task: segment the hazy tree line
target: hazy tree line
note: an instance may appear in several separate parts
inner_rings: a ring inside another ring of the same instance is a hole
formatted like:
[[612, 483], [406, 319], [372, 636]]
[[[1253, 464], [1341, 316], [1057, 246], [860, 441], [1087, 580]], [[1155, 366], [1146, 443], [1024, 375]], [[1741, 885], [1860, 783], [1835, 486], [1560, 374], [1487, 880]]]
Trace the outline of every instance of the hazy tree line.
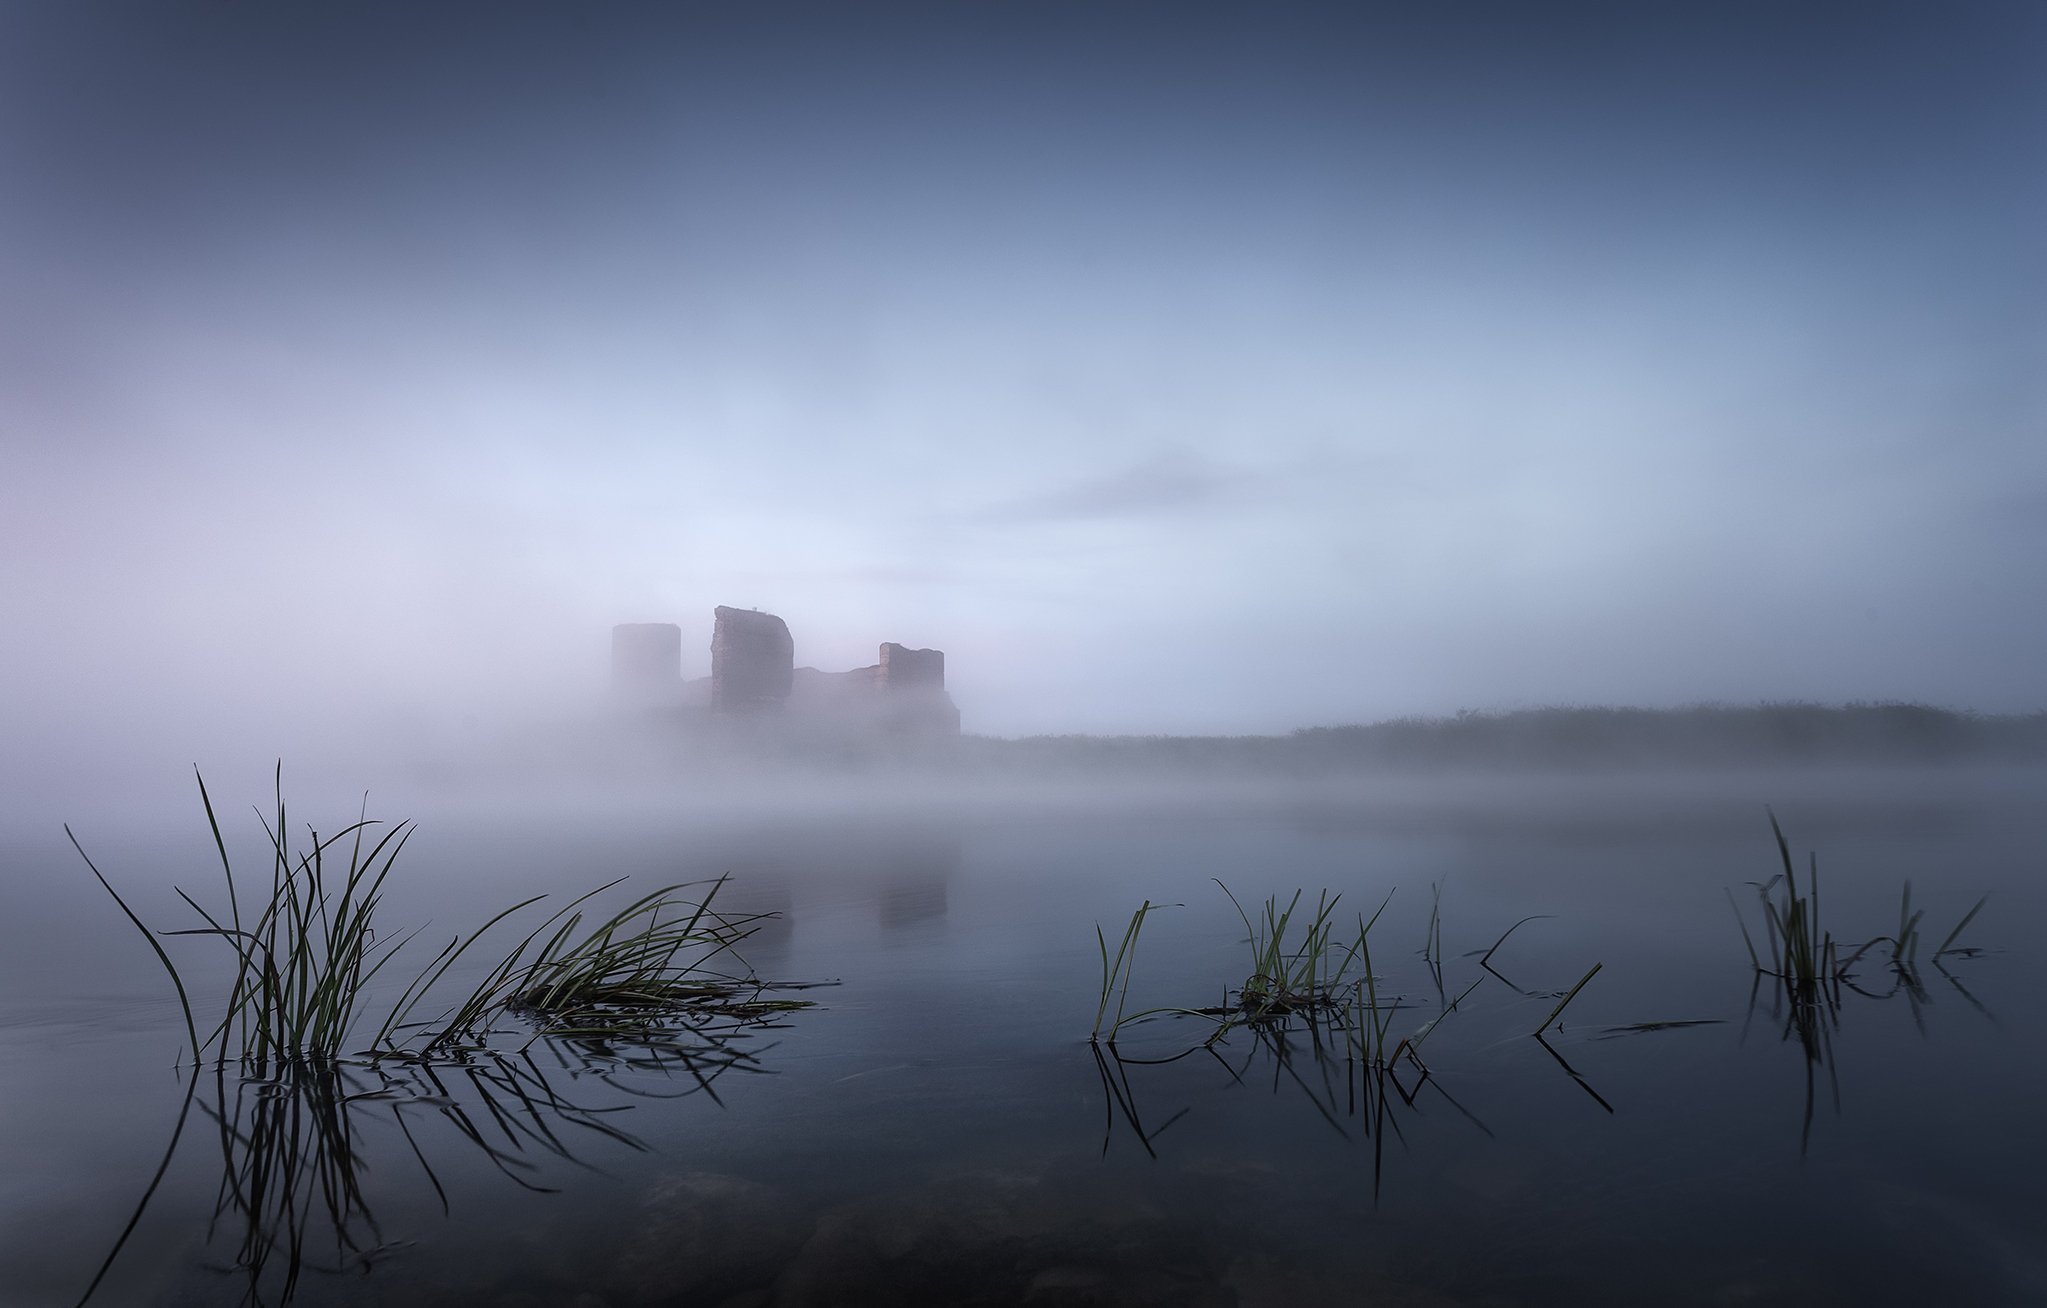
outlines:
[[1346, 769], [1666, 766], [1697, 767], [1785, 764], [1918, 764], [2047, 761], [2047, 713], [1991, 715], [1904, 703], [1847, 704], [1769, 703], [1752, 706], [1705, 705], [1674, 709], [1563, 707], [1404, 718], [1368, 724], [1308, 728], [1277, 736], [1040, 736], [1011, 740], [967, 738], [960, 748], [975, 764], [1002, 773], [1081, 768], [1314, 773]]

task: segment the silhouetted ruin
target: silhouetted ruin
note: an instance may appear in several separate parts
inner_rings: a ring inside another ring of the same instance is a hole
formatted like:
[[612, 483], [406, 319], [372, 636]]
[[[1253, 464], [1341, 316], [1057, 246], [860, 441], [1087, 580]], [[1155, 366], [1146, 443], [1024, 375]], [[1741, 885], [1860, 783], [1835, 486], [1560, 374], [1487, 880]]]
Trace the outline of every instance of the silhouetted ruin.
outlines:
[[880, 646], [879, 679], [886, 690], [913, 692], [934, 689], [943, 691], [944, 686], [944, 655], [942, 651], [930, 649], [913, 649], [891, 642]]
[[778, 615], [719, 606], [714, 611], [715, 619], [711, 653], [711, 708], [725, 713], [780, 707], [792, 688], [794, 665], [794, 643], [785, 622]]
[[618, 699], [629, 706], [708, 713], [723, 718], [778, 718], [799, 729], [852, 737], [889, 736], [903, 737], [958, 736], [961, 716], [945, 688], [945, 655], [937, 649], [914, 649], [893, 641], [880, 644], [877, 664], [836, 673], [795, 665], [795, 645], [787, 625], [778, 615], [718, 605], [714, 612], [710, 677], [691, 680], [682, 678], [680, 628], [672, 624], [622, 624], [613, 631], [613, 686]]

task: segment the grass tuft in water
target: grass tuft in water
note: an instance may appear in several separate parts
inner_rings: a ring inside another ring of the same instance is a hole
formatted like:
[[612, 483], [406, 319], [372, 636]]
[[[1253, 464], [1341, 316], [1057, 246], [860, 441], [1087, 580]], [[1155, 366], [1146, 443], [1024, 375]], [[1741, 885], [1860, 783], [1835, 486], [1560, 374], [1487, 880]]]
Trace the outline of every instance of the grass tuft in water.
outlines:
[[[1154, 1127], [1139, 1113], [1130, 1071], [1207, 1058], [1219, 1063], [1237, 1085], [1247, 1085], [1252, 1067], [1260, 1060], [1270, 1067], [1273, 1089], [1292, 1085], [1338, 1135], [1348, 1139], [1357, 1125], [1373, 1140], [1373, 1194], [1377, 1198], [1388, 1138], [1404, 1142], [1399, 1115], [1429, 1089], [1487, 1135], [1490, 1130], [1443, 1087], [1422, 1057], [1421, 1045], [1486, 979], [1481, 976], [1453, 994], [1442, 989], [1443, 923], [1439, 885], [1434, 887], [1421, 957], [1441, 1002], [1432, 1017], [1406, 1035], [1394, 1036], [1398, 1014], [1419, 1007], [1385, 990], [1373, 966], [1372, 934], [1393, 897], [1390, 891], [1370, 917], [1354, 914], [1355, 934], [1338, 934], [1339, 897], [1323, 890], [1310, 906], [1303, 891], [1268, 898], [1254, 913], [1219, 881], [1244, 926], [1249, 967], [1240, 985], [1224, 989], [1222, 1002], [1212, 1007], [1126, 1010], [1137, 940], [1156, 905], [1147, 899], [1132, 916], [1114, 952], [1099, 924], [1096, 929], [1101, 972], [1092, 1045], [1105, 1092], [1103, 1152], [1107, 1152], [1119, 1113], [1147, 1154], [1157, 1158], [1157, 1138], [1191, 1111], [1185, 1106]], [[1122, 1028], [1159, 1015], [1196, 1016], [1208, 1025], [1206, 1039], [1133, 1055], [1118, 1050], [1115, 1038]], [[1533, 1035], [1583, 1090], [1610, 1113], [1614, 1107], [1542, 1037], [1602, 967], [1595, 965], [1567, 992], [1543, 992], [1540, 997], [1557, 1001]], [[1510, 926], [1486, 951], [1472, 951], [1485, 973], [1530, 999], [1538, 994], [1512, 986], [1491, 965], [1506, 939], [1533, 917]], [[1243, 1057], [1232, 1063], [1228, 1038], [1243, 1033]]]
[[[1765, 944], [1760, 950], [1730, 893], [1743, 941], [1756, 972], [1780, 979], [1793, 1003], [1838, 1005], [1840, 987], [1852, 978], [1854, 965], [1879, 945], [1889, 945], [1889, 965], [1901, 985], [1916, 987], [1925, 908], [1914, 908], [1911, 881], [1904, 881], [1895, 934], [1875, 936], [1847, 952], [1833, 934], [1822, 927], [1816, 853], [1810, 853], [1803, 894], [1789, 843], [1773, 811], [1769, 819], [1782, 870], [1757, 886], [1765, 930]], [[1942, 956], [1972, 954], [1978, 951], [1955, 943], [1987, 901], [1987, 896], [1978, 900], [1930, 955], [1937, 966]]]
[[[721, 914], [711, 904], [728, 879], [722, 876], [707, 883], [677, 883], [651, 893], [579, 936], [583, 913], [570, 914], [544, 942], [530, 962], [522, 962], [526, 944], [512, 954], [513, 967], [500, 969], [510, 986], [489, 989], [486, 1000], [528, 1019], [547, 1034], [587, 1039], [664, 1031], [677, 1011], [753, 1019], [808, 1006], [810, 1001], [762, 998], [765, 987], [746, 970], [736, 974], [711, 971], [710, 964], [733, 951], [769, 914]], [[697, 898], [679, 893], [707, 886]]]
[[[1124, 1027], [1155, 1016], [1170, 1015], [1213, 1017], [1221, 1009], [1191, 1009], [1172, 1006], [1157, 1007], [1134, 1012], [1127, 1012], [1128, 993], [1133, 974], [1137, 941], [1148, 916], [1161, 908], [1180, 906], [1159, 904], [1146, 900], [1132, 915], [1113, 959], [1108, 952], [1105, 936], [1098, 923], [1096, 929], [1102, 969], [1098, 1012], [1089, 1040], [1114, 1046], [1118, 1033]], [[1109, 1005], [1112, 997], [1115, 1001], [1114, 1015], [1110, 1015]]]
[[[209, 909], [181, 888], [175, 891], [206, 925], [162, 932], [148, 928], [79, 846], [94, 875], [151, 945], [178, 992], [195, 1058], [267, 1066], [337, 1060], [356, 1036], [373, 983], [413, 936], [384, 933], [376, 921], [385, 883], [415, 827], [407, 821], [391, 827], [362, 817], [329, 836], [310, 828], [294, 847], [278, 769], [273, 813], [261, 816], [270, 851], [267, 895], [252, 897], [238, 877], [202, 776], [197, 784], [226, 885], [226, 909]], [[678, 1013], [695, 1022], [712, 1019], [752, 1021], [808, 1005], [808, 1001], [763, 998], [766, 986], [731, 952], [768, 914], [720, 914], [711, 905], [725, 878], [711, 882], [665, 886], [583, 932], [583, 905], [618, 881], [583, 895], [541, 923], [493, 966], [464, 1000], [432, 1020], [413, 1019], [428, 994], [491, 929], [544, 897], [529, 898], [496, 914], [476, 931], [452, 941], [405, 986], [361, 1056], [423, 1060], [463, 1056], [484, 1047], [495, 1024], [510, 1013], [523, 1017], [542, 1034], [587, 1040], [669, 1039]], [[235, 967], [218, 1023], [201, 1035], [184, 981], [158, 936], [212, 936], [231, 948]], [[708, 964], [729, 955], [738, 970], [714, 972]]]
[[1365, 951], [1369, 925], [1361, 924], [1357, 939], [1346, 948], [1336, 946], [1334, 912], [1340, 896], [1319, 891], [1312, 918], [1297, 935], [1291, 935], [1303, 892], [1297, 890], [1282, 911], [1276, 895], [1267, 899], [1255, 921], [1224, 883], [1217, 881], [1245, 924], [1251, 955], [1251, 970], [1235, 994], [1233, 1020], [1255, 1025], [1300, 1016], [1337, 1017], [1343, 1012], [1345, 992], [1355, 985], [1345, 980], [1351, 967]]
[[1264, 1039], [1281, 1039], [1300, 1028], [1319, 1046], [1325, 1035], [1346, 1054], [1383, 1069], [1405, 1057], [1425, 1076], [1415, 1047], [1435, 1022], [1389, 1046], [1390, 1025], [1404, 1001], [1396, 996], [1382, 996], [1371, 963], [1370, 934], [1391, 899], [1390, 891], [1369, 920], [1358, 914], [1356, 936], [1339, 937], [1337, 911], [1341, 896], [1321, 891], [1311, 909], [1303, 906], [1304, 891], [1297, 891], [1283, 903], [1278, 896], [1269, 897], [1254, 914], [1219, 880], [1245, 927], [1249, 969], [1238, 986], [1225, 989], [1222, 1004], [1204, 1007], [1165, 1006], [1130, 1012], [1127, 1007], [1137, 942], [1147, 918], [1161, 906], [1146, 900], [1132, 916], [1113, 954], [1098, 923], [1096, 930], [1101, 968], [1097, 1014], [1090, 1040], [1113, 1047], [1121, 1029], [1146, 1019], [1165, 1015], [1198, 1017], [1213, 1024], [1204, 1044], [1212, 1049], [1240, 1027]]
[[[1777, 979], [1772, 1015], [1783, 1017], [1782, 1038], [1801, 1047], [1805, 1064], [1805, 1096], [1800, 1151], [1809, 1146], [1820, 1069], [1825, 1070], [1838, 1112], [1840, 1095], [1831, 1046], [1847, 993], [1882, 1000], [1903, 995], [1917, 1023], [1929, 998], [1919, 967], [1925, 908], [1914, 906], [1911, 881], [1902, 885], [1896, 933], [1875, 936], [1848, 951], [1821, 923], [1816, 855], [1809, 855], [1805, 888], [1801, 894], [1791, 848], [1773, 812], [1769, 815], [1782, 870], [1767, 881], [1755, 884], [1761, 903], [1765, 938], [1760, 949], [1729, 892], [1757, 981], [1751, 993], [1751, 1017], [1764, 976]], [[1949, 956], [1974, 956], [1979, 950], [1956, 943], [1987, 901], [1986, 896], [1975, 903], [1930, 955], [1930, 963], [1970, 1005], [1990, 1016], [1981, 1003], [1942, 963]], [[1889, 988], [1869, 988], [1857, 980], [1856, 966], [1876, 948], [1889, 945]]]

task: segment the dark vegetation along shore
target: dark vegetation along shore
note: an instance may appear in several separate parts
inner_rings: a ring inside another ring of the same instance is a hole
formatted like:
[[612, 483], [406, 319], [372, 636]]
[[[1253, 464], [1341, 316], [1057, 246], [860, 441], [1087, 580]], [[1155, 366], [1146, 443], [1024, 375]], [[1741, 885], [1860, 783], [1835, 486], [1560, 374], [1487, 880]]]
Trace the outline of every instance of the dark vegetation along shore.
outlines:
[[1779, 702], [1746, 707], [1710, 705], [1673, 709], [1561, 707], [1499, 712], [1462, 712], [1451, 718], [1405, 718], [1371, 724], [1308, 728], [1279, 736], [1041, 736], [1010, 740], [969, 737], [959, 743], [973, 765], [990, 771], [1022, 774], [1079, 768], [1314, 774], [1348, 770], [1660, 767], [1738, 767], [1815, 764], [1919, 765], [1961, 763], [2047, 763], [2047, 713], [1991, 715], [1904, 703], [1825, 705]]

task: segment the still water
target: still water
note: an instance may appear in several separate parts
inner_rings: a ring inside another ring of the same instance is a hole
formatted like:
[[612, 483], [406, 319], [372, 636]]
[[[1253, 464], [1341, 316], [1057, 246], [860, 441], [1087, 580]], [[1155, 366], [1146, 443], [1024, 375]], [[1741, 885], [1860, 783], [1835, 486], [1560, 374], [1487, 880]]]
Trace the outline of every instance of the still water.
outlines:
[[[634, 889], [730, 873], [727, 907], [778, 914], [742, 950], [761, 977], [836, 985], [799, 993], [819, 1006], [738, 1034], [692, 1064], [538, 1040], [512, 1061], [434, 1069], [357, 1067], [312, 1092], [181, 1067], [182, 1023], [164, 973], [56, 830], [23, 822], [5, 832], [4, 988], [0, 1000], [0, 1302], [94, 1304], [810, 1305], [880, 1303], [1182, 1304], [2015, 1303], [2047, 1301], [2047, 1051], [2043, 777], [2040, 773], [1589, 776], [1289, 790], [930, 796], [480, 808], [425, 800], [384, 910], [394, 927], [430, 923], [417, 957], [528, 893], [568, 897], [625, 873]], [[1246, 905], [1329, 889], [1350, 925], [1392, 895], [1371, 936], [1375, 982], [1398, 1038], [1428, 1028], [1418, 1057], [1375, 1079], [1337, 1048], [1237, 1033], [1209, 1048], [1203, 1019], [1163, 1017], [1125, 1028], [1112, 1051], [1089, 1043], [1101, 991], [1097, 923], [1113, 946], [1140, 902], [1165, 903], [1140, 936], [1128, 1008], [1215, 1005], [1246, 977], [1246, 930], [1218, 881]], [[1751, 966], [1728, 890], [1761, 934], [1751, 882], [1778, 870], [1766, 802], [1800, 854], [1817, 853], [1828, 929], [1853, 942], [1896, 931], [1903, 882], [1924, 912], [1920, 966], [1902, 976], [1873, 950], [1815, 1034]], [[219, 873], [197, 806], [181, 820], [67, 813], [94, 859], [155, 925], [187, 925], [170, 885], [212, 896]], [[208, 940], [170, 940], [202, 996]], [[1983, 894], [1990, 900], [1937, 968], [1927, 956]], [[1545, 1043], [1529, 1034], [1596, 963]]]

